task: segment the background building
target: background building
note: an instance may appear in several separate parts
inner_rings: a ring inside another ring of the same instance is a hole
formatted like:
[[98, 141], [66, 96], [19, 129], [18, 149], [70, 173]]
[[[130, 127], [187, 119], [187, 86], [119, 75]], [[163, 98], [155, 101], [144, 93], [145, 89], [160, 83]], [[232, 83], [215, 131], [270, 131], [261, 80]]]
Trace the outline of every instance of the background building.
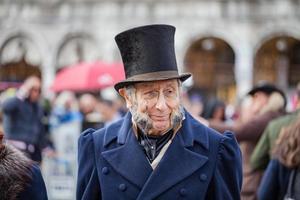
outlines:
[[97, 59], [108, 61], [119, 61], [120, 57], [113, 37], [119, 32], [135, 26], [156, 23], [166, 23], [176, 26], [176, 44], [177, 58], [181, 71], [191, 71], [194, 75], [194, 86], [207, 95], [216, 95], [220, 98], [230, 102], [234, 101], [236, 96], [241, 97], [255, 83], [264, 80], [273, 82], [287, 91], [295, 86], [300, 78], [300, 0], [191, 0], [180, 1], [176, 0], [142, 0], [50, 0], [46, 1], [38, 0], [0, 0], [0, 80], [2, 89], [11, 81], [17, 82], [22, 80], [29, 74], [37, 74], [43, 76], [43, 89], [48, 89], [52, 82], [57, 71], [66, 66], [81, 61], [91, 61]]

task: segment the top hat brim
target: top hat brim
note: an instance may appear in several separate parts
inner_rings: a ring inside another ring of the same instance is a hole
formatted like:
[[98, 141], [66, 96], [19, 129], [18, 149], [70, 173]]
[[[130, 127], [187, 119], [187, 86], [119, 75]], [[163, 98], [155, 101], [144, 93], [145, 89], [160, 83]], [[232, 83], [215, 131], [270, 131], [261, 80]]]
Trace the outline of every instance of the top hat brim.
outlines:
[[115, 90], [118, 91], [122, 88], [133, 84], [136, 83], [142, 82], [157, 81], [167, 80], [174, 79], [178, 79], [182, 82], [188, 79], [191, 75], [190, 73], [186, 73], [178, 74], [178, 72], [176, 71], [161, 71], [157, 72], [154, 72], [136, 75], [124, 80], [119, 82], [114, 85]]

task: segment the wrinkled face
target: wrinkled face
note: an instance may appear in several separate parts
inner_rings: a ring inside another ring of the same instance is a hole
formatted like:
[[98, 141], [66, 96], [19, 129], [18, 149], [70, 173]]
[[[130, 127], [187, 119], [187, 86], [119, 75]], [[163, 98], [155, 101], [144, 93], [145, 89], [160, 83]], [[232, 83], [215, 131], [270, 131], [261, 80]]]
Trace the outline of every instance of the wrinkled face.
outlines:
[[134, 84], [135, 91], [135, 95], [131, 95], [131, 98], [126, 98], [127, 105], [131, 112], [135, 121], [139, 127], [148, 133], [148, 134], [159, 135], [163, 134], [171, 128], [182, 119], [182, 110], [180, 106], [179, 89], [179, 83], [177, 79], [171, 79], [173, 80], [157, 81], [140, 83]]

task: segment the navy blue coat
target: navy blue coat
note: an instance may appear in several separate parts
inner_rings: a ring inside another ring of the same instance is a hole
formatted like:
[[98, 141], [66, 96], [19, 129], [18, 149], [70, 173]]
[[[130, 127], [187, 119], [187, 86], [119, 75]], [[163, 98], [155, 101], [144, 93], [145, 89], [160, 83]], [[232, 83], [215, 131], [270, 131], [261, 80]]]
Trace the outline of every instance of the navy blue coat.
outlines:
[[287, 191], [290, 173], [293, 170], [286, 167], [277, 160], [273, 159], [275, 160], [271, 160], [265, 172], [262, 180], [258, 190], [258, 199], [261, 200], [274, 200], [278, 199], [279, 200], [283, 199]]
[[37, 103], [33, 103], [26, 99], [22, 100], [16, 97], [13, 97], [8, 99], [3, 103], [2, 108], [4, 114], [3, 117], [3, 125], [5, 134], [7, 139], [17, 140], [25, 142], [31, 144], [38, 145], [41, 143], [41, 139], [44, 139], [45, 135], [45, 131], [44, 126], [42, 123], [43, 115], [43, 110], [41, 106]]
[[241, 153], [238, 145], [234, 137], [231, 133], [220, 134], [215, 131], [204, 126], [194, 119], [187, 113], [181, 127], [177, 133], [162, 159], [154, 171], [152, 169], [146, 157], [133, 132], [131, 119], [131, 115], [129, 112], [123, 119], [105, 128], [96, 131], [92, 130], [88, 130], [81, 135], [79, 139], [79, 146], [78, 157], [79, 165], [77, 189], [77, 200], [86, 200], [103, 199], [108, 200], [135, 199], [139, 200], [162, 199], [182, 199], [199, 200], [204, 199], [223, 200], [240, 199], [240, 191], [242, 183], [242, 174]]

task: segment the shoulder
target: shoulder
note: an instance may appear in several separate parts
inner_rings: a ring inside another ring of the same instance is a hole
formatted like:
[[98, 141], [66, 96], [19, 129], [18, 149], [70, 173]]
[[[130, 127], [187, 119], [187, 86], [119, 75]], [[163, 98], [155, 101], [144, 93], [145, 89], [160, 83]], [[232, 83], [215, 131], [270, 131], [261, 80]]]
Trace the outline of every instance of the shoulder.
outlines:
[[186, 118], [184, 124], [183, 131], [191, 133], [197, 142], [203, 143], [206, 141], [210, 149], [212, 148], [216, 148], [223, 149], [228, 146], [229, 147], [231, 146], [238, 149], [239, 151], [239, 147], [236, 139], [233, 133], [228, 131], [226, 131], [223, 133], [221, 133], [215, 130], [204, 125], [198, 121], [188, 114], [187, 113]]
[[15, 97], [9, 97], [11, 98], [6, 98], [8, 99], [4, 100], [2, 104], [3, 108], [8, 107], [6, 106], [17, 105], [21, 102], [22, 102], [19, 98]]
[[22, 101], [20, 99], [15, 96], [11, 97], [10, 97], [5, 100], [4, 103], [9, 102], [15, 102]]
[[296, 118], [297, 114], [295, 113], [290, 113], [292, 114], [285, 115], [275, 119], [271, 121], [269, 125], [267, 125], [271, 128], [276, 128], [287, 125], [293, 120]]
[[272, 159], [269, 163], [265, 172], [264, 178], [265, 177], [269, 177], [273, 176], [274, 177], [278, 177], [276, 178], [279, 182], [283, 183], [287, 183], [288, 182], [288, 178], [292, 169], [291, 169], [287, 167], [283, 164], [277, 159]]
[[268, 169], [270, 170], [274, 170], [278, 171], [279, 175], [285, 175], [291, 171], [291, 169], [287, 167], [277, 159], [273, 159], [269, 162]]
[[111, 142], [117, 138], [119, 130], [121, 129], [123, 121], [125, 120], [121, 119], [120, 120], [106, 127], [96, 130], [91, 128], [86, 130], [83, 132], [81, 134], [79, 138], [78, 143], [79, 149], [86, 147], [90, 148], [90, 146], [103, 146], [106, 144]]
[[239, 145], [233, 133], [231, 132], [226, 132], [221, 136], [223, 136], [220, 141], [218, 152], [219, 156], [219, 158], [225, 159], [233, 161], [234, 160], [240, 164], [241, 164], [241, 158], [242, 156]]
[[100, 141], [101, 140], [105, 143], [111, 142], [112, 140], [116, 139], [121, 128], [124, 122], [124, 120], [123, 118], [111, 124], [110, 125], [98, 130], [93, 133], [93, 137], [94, 137], [96, 141]]

